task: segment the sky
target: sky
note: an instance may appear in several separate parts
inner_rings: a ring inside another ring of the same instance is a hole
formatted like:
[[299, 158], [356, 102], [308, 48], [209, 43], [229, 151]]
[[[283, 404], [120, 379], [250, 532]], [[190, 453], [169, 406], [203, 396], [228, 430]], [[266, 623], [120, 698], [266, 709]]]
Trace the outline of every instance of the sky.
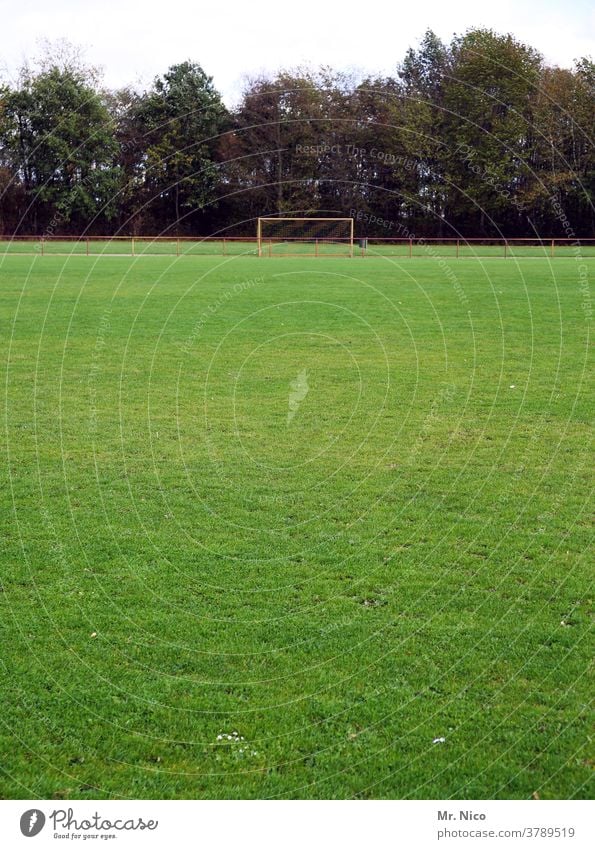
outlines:
[[393, 71], [409, 46], [415, 46], [429, 26], [445, 41], [470, 27], [484, 26], [511, 33], [541, 51], [548, 63], [569, 66], [578, 57], [595, 54], [595, 4], [587, 0], [416, 0], [407, 3], [396, 0], [376, 0], [367, 4], [359, 0], [208, 0], [177, 0], [171, 3], [153, 0], [0, 0], [0, 75], [11, 80], [19, 66], [41, 53], [41, 41], [65, 38], [82, 47], [85, 60], [104, 69], [104, 82], [112, 88], [130, 84], [141, 88], [173, 64], [189, 59], [200, 63], [230, 105], [239, 97], [244, 76], [299, 65], [329, 65], [336, 69], [386, 73]]

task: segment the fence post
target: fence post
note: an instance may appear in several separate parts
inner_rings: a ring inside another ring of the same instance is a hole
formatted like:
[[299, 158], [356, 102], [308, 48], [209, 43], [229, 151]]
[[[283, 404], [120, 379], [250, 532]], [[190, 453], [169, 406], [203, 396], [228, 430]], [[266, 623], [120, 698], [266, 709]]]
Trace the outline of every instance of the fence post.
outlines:
[[226, 237], [223, 237], [223, 242], [222, 251], [223, 255], [226, 255]]
[[89, 239], [87, 236], [86, 243], [86, 255], [89, 256]]
[[551, 256], [553, 259], [555, 251], [554, 250], [555, 241], [552, 237], [551, 244]]
[[504, 244], [504, 257], [506, 260], [507, 256], [507, 242], [505, 239]]
[[409, 258], [412, 258], [412, 240], [410, 237], [409, 242]]
[[318, 257], [318, 239], [315, 239], [315, 256]]
[[134, 238], [132, 238], [131, 241], [131, 256], [135, 257], [135, 246], [134, 242], [135, 242]]
[[459, 239], [457, 239], [456, 248], [456, 258], [459, 258]]
[[43, 257], [44, 253], [44, 244], [45, 240], [43, 236], [41, 238], [41, 254]]
[[179, 256], [180, 254], [180, 241], [179, 237], [177, 237], [176, 242], [176, 256]]

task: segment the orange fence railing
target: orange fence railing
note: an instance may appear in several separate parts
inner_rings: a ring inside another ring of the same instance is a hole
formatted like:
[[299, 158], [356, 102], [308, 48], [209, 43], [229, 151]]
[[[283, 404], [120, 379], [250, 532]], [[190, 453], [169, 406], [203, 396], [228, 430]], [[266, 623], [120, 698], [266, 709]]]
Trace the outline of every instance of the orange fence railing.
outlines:
[[153, 256], [299, 256], [328, 257], [443, 258], [504, 258], [584, 256], [595, 257], [595, 238], [570, 239], [560, 238], [431, 238], [398, 238], [364, 237], [351, 239], [311, 239], [289, 238], [261, 239], [260, 244], [257, 237], [214, 236], [204, 237], [180, 236], [90, 236], [86, 237], [45, 235], [41, 236], [0, 236], [0, 257], [8, 255], [71, 256], [126, 256], [130, 257]]

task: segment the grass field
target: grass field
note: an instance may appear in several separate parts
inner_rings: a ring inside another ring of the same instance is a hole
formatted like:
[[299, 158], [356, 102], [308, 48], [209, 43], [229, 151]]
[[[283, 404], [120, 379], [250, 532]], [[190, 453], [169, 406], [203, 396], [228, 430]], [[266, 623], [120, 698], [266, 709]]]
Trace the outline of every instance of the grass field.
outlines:
[[381, 798], [584, 798], [592, 772], [588, 666], [592, 655], [589, 569], [592, 399], [587, 385], [590, 305], [584, 275], [593, 260], [449, 260], [385, 261], [180, 257], [121, 258], [8, 256], [0, 260], [0, 344], [4, 403], [0, 492], [2, 498], [0, 796], [6, 798]]

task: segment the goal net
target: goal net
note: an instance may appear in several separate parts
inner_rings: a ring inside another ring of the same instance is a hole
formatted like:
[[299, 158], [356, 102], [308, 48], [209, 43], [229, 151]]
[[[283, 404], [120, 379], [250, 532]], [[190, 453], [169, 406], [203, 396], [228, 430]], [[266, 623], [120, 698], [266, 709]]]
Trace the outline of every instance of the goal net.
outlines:
[[257, 236], [259, 256], [353, 256], [353, 218], [276, 218], [259, 218]]

